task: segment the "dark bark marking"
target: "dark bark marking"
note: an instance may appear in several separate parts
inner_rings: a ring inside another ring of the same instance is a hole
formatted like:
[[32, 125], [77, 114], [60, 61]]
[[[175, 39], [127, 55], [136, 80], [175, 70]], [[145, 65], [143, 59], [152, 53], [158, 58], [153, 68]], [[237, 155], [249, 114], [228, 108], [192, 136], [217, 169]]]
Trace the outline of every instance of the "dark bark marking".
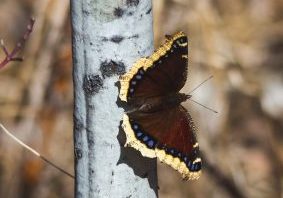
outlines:
[[146, 14], [150, 14], [152, 10], [152, 8], [150, 8], [146, 13]]
[[127, 12], [129, 13], [126, 15], [131, 16], [133, 15], [133, 12]]
[[128, 38], [139, 38], [139, 36], [140, 35], [136, 34], [134, 35]]
[[82, 11], [85, 16], [89, 16], [90, 15], [90, 11], [89, 11], [85, 9], [82, 10]]
[[110, 40], [115, 43], [120, 43], [123, 39], [124, 41], [124, 37], [118, 35], [114, 35], [116, 36], [113, 36]]
[[112, 60], [108, 61], [106, 60], [101, 63], [100, 70], [102, 74], [103, 78], [108, 77], [110, 77], [116, 74], [117, 75], [121, 75], [125, 73], [125, 64], [123, 62], [119, 61], [116, 61], [118, 62]]
[[77, 148], [75, 148], [75, 158], [77, 159], [81, 159], [83, 156], [83, 151], [82, 153], [81, 149]]
[[127, 6], [138, 6], [139, 2], [139, 0], [127, 0], [126, 2]]
[[103, 86], [103, 82], [102, 78], [98, 75], [94, 75], [92, 74], [90, 75], [85, 75], [83, 81], [83, 88], [87, 96], [88, 95], [93, 95], [99, 92], [99, 91], [102, 87]]
[[[110, 38], [104, 37], [102, 37], [102, 41], [105, 42], [106, 42], [110, 41], [118, 44], [124, 40], [124, 39], [139, 38], [139, 35], [137, 34], [132, 35], [134, 36], [124, 37], [120, 35], [115, 35]], [[93, 43], [90, 43], [90, 45], [93, 45]]]
[[124, 12], [124, 10], [122, 8], [118, 7], [119, 8], [115, 8], [114, 11], [114, 16], [118, 17], [119, 18], [123, 16]]
[[110, 40], [105, 37], [102, 37], [102, 41], [105, 42]]
[[94, 138], [93, 131], [87, 128], [87, 136], [88, 146], [89, 148], [93, 148], [94, 144]]
[[112, 175], [110, 182], [111, 186], [113, 184], [113, 180], [114, 172], [112, 169], [111, 173], [111, 177]]
[[93, 104], [87, 103], [87, 105], [90, 110], [94, 110], [95, 109], [95, 105]]
[[93, 139], [89, 139], [88, 137], [88, 141], [89, 147], [93, 147], [94, 145], [94, 140]]
[[75, 132], [80, 132], [83, 128], [84, 130], [84, 125], [75, 115], [74, 117], [74, 126]]
[[102, 41], [105, 42], [110, 41], [118, 44], [125, 39], [123, 36], [117, 35], [112, 36], [109, 40], [107, 37], [102, 37]]

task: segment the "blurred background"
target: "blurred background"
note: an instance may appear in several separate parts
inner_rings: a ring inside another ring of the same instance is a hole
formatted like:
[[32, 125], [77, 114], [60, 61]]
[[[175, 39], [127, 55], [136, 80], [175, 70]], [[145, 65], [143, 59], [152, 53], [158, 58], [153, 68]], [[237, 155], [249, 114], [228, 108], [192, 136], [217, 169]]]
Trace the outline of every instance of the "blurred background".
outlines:
[[[164, 35], [182, 30], [189, 35], [189, 77], [183, 92], [187, 92], [211, 75], [215, 77], [193, 93], [193, 99], [218, 111], [218, 115], [188, 101], [185, 105], [191, 113], [198, 130], [198, 138], [204, 161], [203, 175], [198, 181], [183, 182], [177, 172], [163, 164], [158, 164], [159, 186], [159, 198], [227, 198], [231, 197], [264, 198], [283, 198], [283, 49], [283, 0], [154, 0], [153, 4], [155, 43], [156, 48], [164, 39]], [[15, 135], [67, 171], [73, 172], [72, 113], [73, 101], [70, 21], [68, 0], [20, 0], [0, 0], [0, 38], [4, 39], [6, 47], [11, 50], [24, 32], [31, 15], [36, 18], [35, 28], [21, 54], [25, 57], [24, 62], [12, 62], [0, 71], [0, 121]], [[5, 135], [0, 132], [0, 197], [15, 198], [27, 197], [54, 198], [73, 197], [73, 180], [43, 162], [25, 150]], [[5, 56], [1, 51], [0, 60], [4, 60]]]

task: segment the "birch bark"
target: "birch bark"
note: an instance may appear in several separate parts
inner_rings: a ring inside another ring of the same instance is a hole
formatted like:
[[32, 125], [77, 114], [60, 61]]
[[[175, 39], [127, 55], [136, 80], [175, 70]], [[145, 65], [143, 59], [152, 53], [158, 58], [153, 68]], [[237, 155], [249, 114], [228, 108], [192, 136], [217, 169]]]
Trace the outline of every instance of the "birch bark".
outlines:
[[137, 152], [122, 148], [117, 138], [119, 130], [120, 120], [122, 119], [123, 109], [118, 107], [116, 103], [118, 94], [118, 88], [114, 85], [118, 80], [118, 76], [129, 69], [138, 58], [150, 55], [153, 49], [152, 8], [151, 0], [71, 0], [71, 8], [73, 43], [73, 70], [74, 92], [74, 137], [75, 159], [75, 195], [77, 198], [82, 197], [113, 197], [121, 198], [132, 197], [136, 198], [141, 197], [151, 198], [157, 196], [156, 160], [139, 157]]

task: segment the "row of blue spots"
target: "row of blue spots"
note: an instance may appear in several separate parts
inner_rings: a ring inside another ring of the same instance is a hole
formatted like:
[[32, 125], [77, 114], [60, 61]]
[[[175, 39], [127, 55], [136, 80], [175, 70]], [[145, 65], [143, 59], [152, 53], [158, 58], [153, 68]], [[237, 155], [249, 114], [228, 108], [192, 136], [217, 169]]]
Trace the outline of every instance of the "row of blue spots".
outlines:
[[140, 68], [137, 73], [138, 74], [134, 75], [130, 82], [130, 87], [129, 92], [132, 94], [135, 90], [135, 86], [136, 86], [138, 81], [142, 79], [142, 77], [144, 74], [144, 72], [142, 68]]
[[[193, 163], [188, 156], [182, 155], [182, 153], [177, 151], [177, 150], [172, 148], [168, 148], [164, 145], [160, 148], [162, 149], [168, 154], [174, 156], [174, 157], [178, 157], [180, 160], [184, 161], [184, 162], [189, 169], [190, 171], [195, 172], [200, 170], [201, 168], [201, 162], [199, 162]], [[193, 159], [195, 159], [194, 157]]]
[[168, 154], [173, 156], [174, 157], [179, 157], [181, 160], [182, 156], [182, 153], [173, 148], [170, 148], [164, 147], [165, 152]]
[[175, 157], [178, 157], [181, 161], [183, 158], [183, 160], [189, 169], [189, 170], [193, 172], [198, 171], [201, 169], [201, 162], [192, 163], [192, 162], [189, 158], [188, 156], [184, 156], [182, 159], [182, 154], [174, 149], [169, 149], [166, 147], [162, 148], [164, 149], [166, 153], [171, 155]]
[[165, 145], [159, 145], [158, 148], [163, 150], [167, 153], [166, 154], [174, 156], [172, 157], [177, 157], [181, 160], [182, 160], [183, 154], [177, 150], [173, 148], [169, 148]]
[[150, 148], [155, 148], [156, 144], [156, 141], [152, 138], [149, 136], [143, 133], [139, 126], [137, 125], [139, 124], [134, 124], [136, 123], [132, 124], [132, 127], [135, 133], [137, 139], [139, 139], [141, 141]]

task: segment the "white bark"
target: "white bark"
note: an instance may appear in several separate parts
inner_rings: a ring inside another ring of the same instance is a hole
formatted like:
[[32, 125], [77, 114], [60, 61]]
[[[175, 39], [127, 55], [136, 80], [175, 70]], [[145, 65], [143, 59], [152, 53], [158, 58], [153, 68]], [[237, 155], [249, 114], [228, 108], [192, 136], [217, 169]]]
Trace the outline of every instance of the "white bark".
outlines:
[[156, 165], [156, 160], [143, 158], [138, 156], [139, 153], [121, 147], [117, 138], [119, 130], [120, 120], [122, 119], [123, 109], [118, 107], [116, 103], [118, 94], [118, 88], [114, 85], [118, 80], [118, 75], [128, 70], [131, 66], [138, 58], [150, 55], [153, 50], [153, 40], [151, 0], [71, 0], [71, 9], [73, 33], [73, 60], [74, 68], [73, 72], [75, 105], [74, 106], [74, 139], [76, 172], [75, 191], [76, 197], [100, 197], [104, 198], [109, 197], [121, 198], [132, 197], [145, 197], [149, 198], [156, 197], [157, 186]]

